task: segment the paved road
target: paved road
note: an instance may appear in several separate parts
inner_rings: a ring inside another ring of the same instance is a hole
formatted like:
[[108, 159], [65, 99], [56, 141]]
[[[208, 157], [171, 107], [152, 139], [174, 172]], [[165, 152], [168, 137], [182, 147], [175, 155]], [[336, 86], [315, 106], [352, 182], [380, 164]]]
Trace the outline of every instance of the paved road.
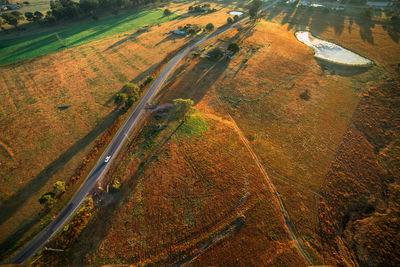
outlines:
[[[154, 97], [171, 72], [177, 65], [183, 57], [187, 55], [190, 51], [205, 41], [223, 32], [232, 27], [248, 20], [248, 18], [244, 18], [236, 23], [221, 28], [209, 35], [202, 38], [198, 41], [179, 52], [169, 62], [164, 68], [150, 87], [143, 96], [135, 108], [130, 114], [102, 155], [78, 191], [67, 205], [56, 218], [29, 243], [23, 248], [13, 257], [7, 262], [10, 264], [24, 263], [52, 237], [63, 226], [79, 207], [96, 183], [103, 177], [111, 163], [128, 137], [131, 131], [136, 125], [141, 117], [144, 116], [144, 110], [147, 104], [152, 102]], [[274, 1], [263, 9], [266, 10], [279, 1]], [[111, 156], [109, 161], [105, 163], [105, 157]]]

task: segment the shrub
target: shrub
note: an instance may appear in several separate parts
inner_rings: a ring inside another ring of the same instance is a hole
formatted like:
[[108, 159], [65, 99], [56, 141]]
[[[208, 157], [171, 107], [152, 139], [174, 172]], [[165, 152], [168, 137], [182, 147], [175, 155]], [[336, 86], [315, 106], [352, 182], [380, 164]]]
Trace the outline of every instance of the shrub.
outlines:
[[227, 23], [229, 24], [233, 23], [233, 19], [230, 17], [227, 18]]
[[48, 208], [49, 208], [53, 207], [56, 201], [55, 201], [54, 197], [54, 193], [52, 192], [47, 192], [43, 194], [42, 195], [39, 200], [39, 203], [44, 205]]
[[53, 186], [53, 191], [54, 195], [58, 197], [59, 196], [65, 192], [66, 191], [65, 184], [65, 183], [61, 181], [57, 181]]
[[310, 100], [311, 96], [310, 92], [308, 89], [306, 90], [302, 93], [300, 94], [300, 98], [307, 101]]

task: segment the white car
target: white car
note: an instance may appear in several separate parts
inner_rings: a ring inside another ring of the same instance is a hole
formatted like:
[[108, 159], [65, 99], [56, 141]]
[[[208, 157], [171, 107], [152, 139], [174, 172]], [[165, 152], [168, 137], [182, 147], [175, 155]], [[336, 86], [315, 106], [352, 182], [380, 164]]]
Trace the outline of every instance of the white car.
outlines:
[[108, 156], [106, 157], [104, 162], [106, 163], [110, 160], [111, 156]]

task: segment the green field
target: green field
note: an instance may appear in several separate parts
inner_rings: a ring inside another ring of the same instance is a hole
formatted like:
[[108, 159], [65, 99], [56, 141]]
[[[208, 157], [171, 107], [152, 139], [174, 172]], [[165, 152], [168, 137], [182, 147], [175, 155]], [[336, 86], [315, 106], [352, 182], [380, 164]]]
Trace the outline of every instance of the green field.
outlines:
[[60, 28], [54, 29], [38, 34], [34, 34], [22, 37], [2, 40], [0, 44], [0, 65], [3, 65], [28, 59], [54, 52], [64, 48], [56, 36], [57, 32], [67, 47], [72, 47], [124, 32], [131, 31], [146, 25], [151, 25], [175, 19], [179, 16], [173, 14], [168, 17], [163, 16], [163, 11], [158, 9], [147, 9], [145, 10], [135, 11], [131, 13], [104, 19], [100, 19], [97, 21], [82, 21], [74, 25], [61, 29]]

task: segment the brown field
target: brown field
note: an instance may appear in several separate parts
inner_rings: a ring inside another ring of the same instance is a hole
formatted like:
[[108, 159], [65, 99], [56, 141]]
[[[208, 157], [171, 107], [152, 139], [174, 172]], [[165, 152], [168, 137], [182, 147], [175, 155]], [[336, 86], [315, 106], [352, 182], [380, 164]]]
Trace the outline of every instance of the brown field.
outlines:
[[345, 133], [337, 154], [327, 175], [322, 190], [324, 198], [320, 205], [321, 234], [323, 238], [324, 256], [328, 263], [341, 265], [346, 264], [376, 266], [398, 266], [400, 262], [399, 241], [399, 228], [400, 224], [398, 214], [400, 206], [399, 189], [400, 166], [399, 119], [400, 105], [399, 80], [392, 82], [382, 82], [368, 90], [363, 96], [356, 110], [351, 124]]
[[[208, 123], [208, 131], [188, 139], [178, 138], [180, 130], [170, 139], [165, 139], [174, 128], [170, 126], [158, 143], [151, 149], [141, 143], [145, 142], [142, 136], [126, 155], [127, 160], [114, 172], [126, 185], [111, 213], [104, 211], [98, 215], [66, 257], [78, 264], [83, 262], [99, 264], [114, 263], [190, 263], [197, 266], [218, 265], [226, 266], [252, 264], [291, 266], [305, 265], [282, 226], [282, 217], [276, 203], [249, 154], [231, 127], [230, 115], [246, 136], [280, 193], [301, 242], [313, 259], [314, 264], [340, 263], [342, 259], [335, 254], [337, 246], [332, 240], [320, 241], [331, 236], [320, 226], [330, 229], [326, 216], [341, 216], [341, 206], [327, 207], [323, 205], [325, 197], [338, 197], [327, 189], [337, 186], [326, 187], [326, 178], [348, 130], [363, 92], [382, 79], [388, 79], [395, 74], [397, 56], [389, 57], [389, 51], [399, 51], [399, 46], [382, 27], [374, 27], [371, 32], [387, 50], [382, 55], [374, 51], [366, 53], [363, 47], [368, 41], [361, 38], [359, 24], [353, 24], [352, 31], [345, 32], [346, 47], [374, 60], [375, 66], [350, 72], [323, 65], [314, 59], [312, 50], [298, 42], [294, 36], [294, 30], [282, 22], [283, 14], [275, 14], [272, 22], [264, 21], [231, 30], [203, 45], [197, 51], [204, 54], [216, 45], [226, 47], [229, 42], [236, 41], [241, 47], [241, 52], [230, 61], [213, 62], [204, 58], [187, 57], [171, 77], [159, 99], [160, 104], [179, 97], [193, 99], [199, 115]], [[250, 195], [242, 207], [246, 219], [238, 227], [238, 207], [245, 183], [242, 178], [247, 176]], [[340, 36], [332, 24], [326, 26], [319, 36], [339, 43]], [[379, 228], [393, 229], [377, 218]], [[313, 17], [314, 25], [323, 16]], [[60, 259], [47, 257], [47, 263]], [[95, 242], [86, 241], [92, 236], [96, 236]], [[307, 89], [309, 98], [302, 97]], [[395, 152], [386, 153], [390, 159]], [[363, 227], [357, 234], [363, 236]], [[395, 164], [389, 159], [386, 164]]]
[[[40, 226], [41, 215], [36, 216], [42, 208], [38, 202], [39, 196], [50, 189], [56, 180], [67, 181], [94, 145], [94, 141], [115, 119], [119, 115], [113, 103], [113, 95], [120, 90], [123, 84], [129, 81], [138, 82], [155, 71], [159, 63], [170, 54], [192, 39], [170, 36], [169, 31], [187, 23], [205, 24], [211, 21], [217, 27], [226, 23], [227, 13], [230, 6], [222, 2], [215, 5], [218, 9], [216, 13], [194, 17], [190, 16], [177, 21], [168, 22], [137, 33], [136, 30], [80, 46], [21, 62], [1, 67], [0, 84], [1, 103], [0, 114], [1, 145], [0, 152], [0, 174], [2, 185], [0, 189], [0, 240], [2, 257], [14, 245], [25, 236], [28, 230], [35, 232]], [[170, 4], [169, 9], [181, 14], [186, 12], [188, 4], [184, 2]], [[134, 38], [128, 38], [132, 33]]]
[[[165, 264], [177, 262], [194, 253], [208, 240], [217, 234], [222, 235], [222, 244], [233, 235], [236, 240], [239, 234], [240, 242], [223, 253], [226, 264], [246, 264], [250, 262], [254, 264], [262, 262], [266, 264], [305, 264], [289, 240], [283, 224], [283, 218], [267, 184], [233, 127], [231, 122], [207, 113], [197, 113], [181, 126], [171, 123], [156, 139], [154, 149], [143, 149], [149, 137], [139, 136], [137, 143], [131, 146], [120, 166], [114, 173], [113, 177], [120, 177], [125, 188], [116, 197], [122, 201], [105, 208], [83, 234], [80, 239], [64, 258], [50, 253], [44, 253], [37, 263], [45, 265], [68, 261], [75, 265], [87, 264], [91, 263], [96, 265], [109, 264]], [[153, 120], [146, 125], [169, 123], [166, 121], [157, 121]], [[230, 226], [234, 228], [233, 233], [223, 231]], [[249, 241], [255, 243], [250, 249], [246, 249]], [[221, 248], [218, 241], [213, 247]], [[54, 243], [60, 245], [55, 239]], [[96, 236], [95, 241], [91, 237]]]
[[[203, 56], [197, 57], [188, 56], [173, 73], [158, 100], [159, 104], [170, 102], [173, 98], [189, 98], [194, 101], [197, 112], [182, 125], [171, 121], [167, 115], [154, 116], [147, 121], [146, 127], [120, 157], [120, 164], [113, 169], [109, 178], [121, 180], [123, 189], [118, 193], [104, 195], [105, 204], [82, 233], [78, 241], [61, 256], [43, 251], [36, 262], [40, 265], [58, 264], [63, 261], [74, 265], [91, 264], [151, 264], [190, 263], [197, 266], [220, 265], [250, 265], [301, 266], [306, 264], [297, 251], [288, 235], [277, 203], [253, 159], [233, 127], [231, 117], [246, 136], [283, 199], [300, 241], [312, 258], [314, 264], [371, 263], [377, 265], [384, 263], [396, 240], [398, 203], [398, 182], [397, 113], [389, 108], [377, 109], [378, 105], [398, 106], [396, 93], [400, 47], [392, 33], [380, 25], [366, 29], [364, 23], [350, 23], [349, 18], [332, 14], [290, 12], [274, 9], [265, 20], [233, 29], [209, 41], [197, 50], [203, 54], [215, 46], [226, 47], [231, 40], [239, 43], [241, 50], [231, 61], [212, 62]], [[311, 29], [314, 35], [335, 42], [375, 61], [375, 66], [350, 71], [324, 65], [314, 59], [312, 50], [294, 39], [295, 29]], [[6, 142], [1, 153], [8, 157], [17, 157], [10, 144]], [[351, 173], [360, 173], [360, 177], [371, 176], [365, 184]], [[351, 240], [355, 235], [366, 242], [365, 246]], [[362, 203], [361, 207], [349, 205], [352, 201]], [[376, 132], [370, 128], [384, 129], [388, 132]], [[219, 17], [221, 25], [226, 19], [226, 15]], [[55, 239], [52, 244], [64, 245]], [[379, 250], [373, 245], [383, 243]], [[374, 261], [368, 259], [368, 255], [374, 255]], [[357, 190], [362, 190], [362, 194], [353, 194]]]

